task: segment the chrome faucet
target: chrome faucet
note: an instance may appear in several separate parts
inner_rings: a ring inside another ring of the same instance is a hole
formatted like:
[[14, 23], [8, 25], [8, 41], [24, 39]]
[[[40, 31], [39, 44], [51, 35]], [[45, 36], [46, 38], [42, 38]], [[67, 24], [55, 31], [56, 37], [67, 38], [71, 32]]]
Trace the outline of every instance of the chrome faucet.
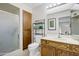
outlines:
[[59, 33], [58, 36], [59, 39], [61, 34], [61, 33]]
[[67, 31], [66, 30], [65, 35], [69, 35], [69, 32]]

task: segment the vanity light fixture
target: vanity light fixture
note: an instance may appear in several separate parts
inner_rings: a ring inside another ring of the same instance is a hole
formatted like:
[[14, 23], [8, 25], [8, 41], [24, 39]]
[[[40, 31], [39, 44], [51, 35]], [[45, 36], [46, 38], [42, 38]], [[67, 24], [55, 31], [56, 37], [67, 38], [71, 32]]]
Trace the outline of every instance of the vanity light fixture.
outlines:
[[49, 5], [45, 7], [48, 9], [49, 9], [62, 5], [66, 3], [50, 3], [52, 4], [47, 4]]

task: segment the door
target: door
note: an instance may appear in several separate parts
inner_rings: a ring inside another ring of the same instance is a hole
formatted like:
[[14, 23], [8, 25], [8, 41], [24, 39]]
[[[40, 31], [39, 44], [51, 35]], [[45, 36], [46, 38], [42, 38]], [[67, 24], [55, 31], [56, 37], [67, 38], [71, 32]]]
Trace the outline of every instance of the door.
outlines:
[[31, 25], [32, 15], [29, 13], [23, 10], [23, 50], [26, 49], [31, 42]]
[[48, 47], [49, 51], [49, 56], [55, 56], [56, 54], [55, 55], [56, 49], [56, 48], [52, 46], [49, 45]]
[[43, 45], [42, 43], [41, 48], [41, 56], [49, 56], [49, 49], [47, 45]]

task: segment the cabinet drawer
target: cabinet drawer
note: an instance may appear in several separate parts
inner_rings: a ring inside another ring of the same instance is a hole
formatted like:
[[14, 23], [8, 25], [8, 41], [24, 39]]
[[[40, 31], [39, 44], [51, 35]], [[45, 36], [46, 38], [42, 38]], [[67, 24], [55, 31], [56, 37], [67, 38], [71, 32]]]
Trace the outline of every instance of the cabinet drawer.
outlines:
[[65, 43], [57, 42], [51, 41], [47, 41], [47, 44], [60, 49], [68, 50], [69, 52], [69, 45]]

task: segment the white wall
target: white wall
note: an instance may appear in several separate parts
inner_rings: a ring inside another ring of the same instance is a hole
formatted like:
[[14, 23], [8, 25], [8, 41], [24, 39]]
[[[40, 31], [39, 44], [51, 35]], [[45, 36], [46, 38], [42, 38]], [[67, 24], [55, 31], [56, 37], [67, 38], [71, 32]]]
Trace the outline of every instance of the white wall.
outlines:
[[[43, 4], [39, 6], [32, 9], [32, 22], [36, 21], [34, 20], [39, 20], [46, 19], [46, 10], [45, 5], [47, 4]], [[40, 34], [39, 36], [35, 36], [35, 40], [36, 38], [37, 40], [42, 37], [40, 36]], [[33, 37], [35, 35], [31, 36]], [[33, 32], [33, 31], [32, 30], [32, 32]], [[34, 38], [32, 38], [32, 39], [33, 39]]]
[[41, 5], [37, 7], [32, 9], [32, 19], [35, 20], [44, 19], [46, 15], [46, 11], [45, 4]]

